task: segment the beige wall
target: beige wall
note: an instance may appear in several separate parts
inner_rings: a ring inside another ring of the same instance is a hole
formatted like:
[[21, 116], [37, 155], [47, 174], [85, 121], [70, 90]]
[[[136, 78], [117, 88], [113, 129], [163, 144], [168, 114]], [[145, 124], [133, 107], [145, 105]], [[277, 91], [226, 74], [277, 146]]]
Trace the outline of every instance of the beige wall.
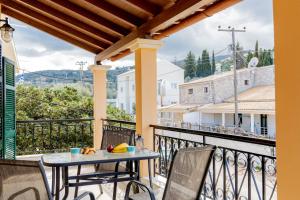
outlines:
[[298, 58], [299, 57], [300, 37], [299, 19], [300, 19], [300, 0], [274, 0], [274, 15], [275, 37], [275, 63], [276, 67], [275, 74], [276, 98], [276, 119], [277, 141], [278, 190], [278, 200], [293, 200], [300, 199], [299, 195], [300, 181], [300, 127], [299, 129], [300, 119], [299, 115], [300, 111], [300, 70]]

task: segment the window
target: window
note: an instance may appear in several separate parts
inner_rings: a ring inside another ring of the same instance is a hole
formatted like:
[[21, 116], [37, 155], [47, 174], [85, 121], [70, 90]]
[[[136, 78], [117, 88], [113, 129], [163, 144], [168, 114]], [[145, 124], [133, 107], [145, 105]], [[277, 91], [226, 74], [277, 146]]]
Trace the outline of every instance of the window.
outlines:
[[204, 87], [204, 93], [208, 93], [208, 87]]
[[123, 110], [124, 110], [124, 106], [122, 102], [120, 105], [120, 109]]
[[249, 85], [249, 80], [244, 80], [244, 85]]
[[122, 88], [121, 86], [120, 91], [123, 92], [123, 87]]
[[135, 85], [132, 85], [132, 91], [135, 91]]
[[193, 94], [193, 89], [188, 89], [188, 94]]

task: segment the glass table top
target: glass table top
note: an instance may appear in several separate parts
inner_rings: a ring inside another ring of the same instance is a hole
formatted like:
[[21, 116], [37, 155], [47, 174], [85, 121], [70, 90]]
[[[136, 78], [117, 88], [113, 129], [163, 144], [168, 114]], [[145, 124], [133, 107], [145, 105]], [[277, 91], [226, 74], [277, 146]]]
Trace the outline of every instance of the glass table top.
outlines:
[[146, 149], [138, 151], [134, 153], [110, 153], [105, 150], [100, 150], [96, 151], [96, 153], [88, 155], [81, 154], [73, 155], [69, 152], [58, 153], [44, 154], [42, 157], [43, 164], [46, 166], [56, 167], [63, 166], [72, 166], [77, 165], [94, 164], [105, 163], [114, 162], [129, 161], [140, 160], [144, 160], [157, 158], [160, 156], [159, 153]]

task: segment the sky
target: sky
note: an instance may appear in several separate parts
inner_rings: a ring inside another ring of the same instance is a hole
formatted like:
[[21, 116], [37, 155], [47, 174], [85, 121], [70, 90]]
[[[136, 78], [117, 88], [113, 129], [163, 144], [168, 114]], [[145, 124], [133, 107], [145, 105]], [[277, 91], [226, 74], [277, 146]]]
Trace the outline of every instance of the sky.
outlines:
[[[184, 59], [187, 53], [191, 51], [197, 56], [201, 54], [202, 50], [206, 49], [210, 52], [214, 51], [217, 52], [227, 47], [231, 42], [231, 34], [226, 32], [218, 32], [219, 25], [225, 28], [231, 26], [238, 28], [246, 27], [246, 33], [237, 33], [236, 38], [244, 49], [254, 49], [255, 43], [258, 39], [260, 48], [273, 49], [274, 45], [272, 0], [245, 0], [230, 8], [218, 13], [183, 30], [174, 34], [167, 38], [163, 39], [164, 45], [158, 50], [158, 58], [171, 61]], [[88, 61], [86, 67], [94, 62], [94, 55], [86, 51], [47, 34], [21, 22], [11, 18], [10, 23], [15, 28], [14, 37], [15, 45], [21, 69], [25, 69], [27, 72], [52, 69], [79, 69], [79, 65], [74, 64], [78, 61]], [[126, 66], [133, 65], [134, 56], [131, 55], [113, 63], [109, 61], [104, 63], [112, 65], [113, 67], [120, 66]], [[219, 54], [226, 54], [230, 52], [223, 51]]]

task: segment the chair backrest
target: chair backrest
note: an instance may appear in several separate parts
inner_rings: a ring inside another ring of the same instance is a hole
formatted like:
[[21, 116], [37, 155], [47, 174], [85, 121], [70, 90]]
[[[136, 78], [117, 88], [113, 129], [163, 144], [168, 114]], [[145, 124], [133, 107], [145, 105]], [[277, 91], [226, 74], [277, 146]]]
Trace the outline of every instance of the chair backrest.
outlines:
[[[115, 146], [122, 143], [126, 143], [130, 145], [134, 145], [135, 143], [135, 130], [119, 127], [107, 125], [103, 125], [103, 133], [102, 138], [101, 149], [106, 149], [108, 145], [112, 145]], [[115, 163], [106, 163], [96, 166], [96, 171], [106, 170], [110, 171], [114, 171], [116, 166]], [[119, 166], [119, 171], [126, 171], [129, 167], [129, 163], [125, 162], [126, 163], [121, 163]]]
[[113, 146], [123, 143], [127, 143], [130, 145], [134, 145], [134, 143], [135, 131], [130, 129], [119, 127], [112, 126], [108, 125], [104, 125], [103, 127], [103, 131], [102, 140], [101, 149], [106, 149], [108, 145], [115, 145]]
[[175, 152], [172, 162], [170, 167], [169, 174], [164, 193], [163, 198], [165, 200], [199, 200], [200, 196], [205, 180], [213, 154], [215, 150], [215, 146], [206, 146], [204, 147], [197, 147], [193, 148], [181, 149]]
[[46, 177], [45, 172], [42, 165], [40, 161], [35, 161], [13, 160], [0, 160], [0, 200], [48, 200], [52, 199]]

